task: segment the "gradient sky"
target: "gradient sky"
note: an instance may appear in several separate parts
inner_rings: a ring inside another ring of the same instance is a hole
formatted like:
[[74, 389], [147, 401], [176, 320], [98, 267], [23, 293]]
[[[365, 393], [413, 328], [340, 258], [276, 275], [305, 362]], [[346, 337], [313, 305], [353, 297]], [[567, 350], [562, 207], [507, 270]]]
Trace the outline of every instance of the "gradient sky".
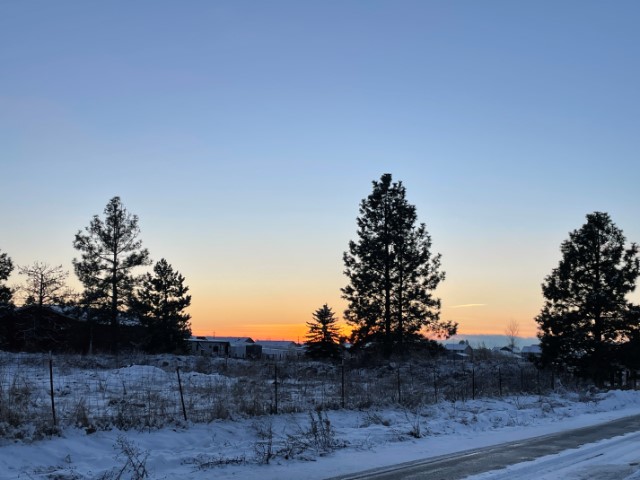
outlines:
[[[448, 278], [437, 291], [443, 302], [443, 318], [458, 321], [461, 333], [503, 333], [510, 319], [519, 322], [522, 335], [535, 335], [534, 318], [542, 306], [541, 283], [560, 260], [560, 243], [595, 210], [608, 212], [630, 241], [640, 242], [640, 3], [635, 1], [266, 1], [58, 1], [0, 0], [0, 249], [21, 266], [38, 260], [71, 268], [73, 236], [116, 195], [140, 220], [142, 239], [155, 261], [163, 257], [185, 276], [193, 297], [191, 312], [193, 333], [303, 339], [312, 312], [326, 302], [340, 315], [346, 306], [338, 290], [344, 285], [342, 254], [355, 235], [359, 201], [371, 192], [371, 182], [387, 171], [406, 185], [408, 201], [416, 205], [420, 221], [426, 223]], [[15, 272], [10, 283], [22, 281]]]

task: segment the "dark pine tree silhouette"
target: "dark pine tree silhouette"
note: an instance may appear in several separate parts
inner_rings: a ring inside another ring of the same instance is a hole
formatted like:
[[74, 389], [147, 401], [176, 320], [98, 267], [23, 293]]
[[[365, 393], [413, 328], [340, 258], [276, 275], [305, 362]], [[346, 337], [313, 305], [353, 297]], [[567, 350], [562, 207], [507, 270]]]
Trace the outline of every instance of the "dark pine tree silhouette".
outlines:
[[637, 341], [640, 325], [638, 318], [638, 307], [629, 302], [625, 296], [634, 290], [640, 270], [637, 244], [625, 248], [626, 238], [607, 213], [595, 212], [586, 216], [587, 224], [569, 234], [569, 239], [561, 244], [562, 259], [559, 264], [545, 280], [542, 286], [545, 303], [541, 312], [535, 319], [539, 325], [543, 364], [573, 368], [579, 375], [592, 378], [601, 385], [607, 377], [613, 364], [620, 362], [619, 347], [630, 341]]
[[14, 349], [14, 335], [13, 314], [14, 306], [12, 302], [13, 290], [5, 284], [14, 268], [12, 260], [7, 254], [0, 251], [0, 348]]
[[11, 288], [4, 284], [9, 277], [14, 268], [13, 263], [11, 259], [7, 254], [0, 251], [0, 308], [6, 308], [11, 305], [12, 299], [12, 292]]
[[379, 182], [373, 181], [373, 192], [361, 202], [358, 220], [358, 241], [350, 241], [348, 251], [344, 253], [345, 273], [350, 283], [342, 289], [343, 297], [349, 302], [344, 318], [354, 327], [353, 340], [356, 346], [374, 342], [383, 346], [384, 355], [388, 357], [394, 350], [403, 351], [405, 342], [423, 338], [423, 333], [447, 337], [455, 333], [457, 325], [451, 322], [440, 320], [440, 300], [432, 294], [445, 275], [440, 269], [440, 254], [431, 254], [431, 239], [424, 224], [417, 224], [416, 208], [407, 202], [405, 188], [401, 182], [392, 182], [392, 174], [383, 174]]
[[186, 340], [191, 336], [190, 323], [190, 315], [183, 312], [191, 304], [191, 297], [188, 293], [188, 288], [184, 283], [184, 277], [171, 266], [164, 258], [154, 265], [153, 274], [147, 273], [143, 278], [142, 283], [133, 301], [133, 311], [137, 313], [145, 330], [144, 347], [146, 351], [154, 353], [184, 351], [186, 347]]
[[307, 323], [309, 330], [306, 338], [307, 356], [318, 359], [325, 358], [338, 359], [341, 355], [340, 335], [336, 317], [331, 308], [325, 304], [313, 313], [313, 321]]
[[142, 243], [139, 238], [138, 216], [129, 214], [118, 197], [113, 197], [104, 209], [104, 220], [95, 215], [87, 227], [76, 234], [73, 245], [82, 254], [80, 259], [73, 259], [75, 273], [84, 286], [83, 303], [93, 311], [97, 310], [100, 318], [108, 319], [111, 326], [111, 349], [117, 352], [119, 345], [119, 315], [128, 309], [127, 301], [131, 296], [136, 282], [132, 272], [134, 268], [150, 264], [148, 251], [142, 247]]

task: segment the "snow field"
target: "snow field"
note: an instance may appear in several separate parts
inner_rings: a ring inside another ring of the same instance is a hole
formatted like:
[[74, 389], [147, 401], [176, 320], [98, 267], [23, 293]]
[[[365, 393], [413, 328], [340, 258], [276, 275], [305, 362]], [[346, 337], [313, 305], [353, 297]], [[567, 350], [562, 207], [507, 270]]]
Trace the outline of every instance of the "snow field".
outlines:
[[[273, 398], [267, 395], [265, 405], [255, 391], [273, 392], [272, 370], [266, 365], [260, 375], [270, 374], [261, 380], [247, 372], [264, 367], [245, 363], [216, 364], [215, 372], [190, 371], [184, 359], [180, 375], [188, 394], [185, 401], [190, 420], [183, 421], [178, 388], [166, 388], [178, 381], [169, 357], [132, 359], [132, 364], [115, 368], [104, 359], [57, 361], [54, 388], [60, 422], [56, 434], [50, 437], [51, 417], [47, 358], [28, 356], [17, 357], [5, 354], [0, 358], [0, 395], [12, 395], [11, 409], [4, 400], [0, 407], [2, 443], [0, 447], [0, 478], [110, 479], [122, 471], [125, 478], [180, 478], [189, 479], [219, 478], [268, 479], [299, 478], [320, 479], [351, 472], [465, 450], [591, 424], [640, 412], [640, 393], [633, 391], [578, 393], [563, 389], [546, 395], [524, 394], [473, 400], [459, 391], [448, 391], [440, 383], [438, 402], [434, 402], [433, 391], [422, 397], [415, 396], [419, 388], [409, 389], [410, 377], [401, 386], [401, 393], [408, 399], [420, 398], [432, 401], [397, 403], [397, 383], [383, 383], [398, 378], [395, 370], [385, 377], [384, 370], [359, 389], [373, 393], [352, 401], [357, 407], [331, 410], [322, 407], [340, 389], [315, 380], [306, 364], [291, 367], [303, 370], [307, 378], [296, 385], [297, 404], [284, 401], [281, 406], [297, 405], [297, 409], [270, 416]], [[283, 368], [280, 372], [284, 383], [291, 373]], [[304, 393], [314, 399], [303, 405]], [[144, 468], [144, 477], [137, 473], [136, 466]], [[7, 410], [18, 412], [12, 420]], [[370, 401], [376, 391], [380, 400]], [[249, 415], [251, 409], [263, 414]]]

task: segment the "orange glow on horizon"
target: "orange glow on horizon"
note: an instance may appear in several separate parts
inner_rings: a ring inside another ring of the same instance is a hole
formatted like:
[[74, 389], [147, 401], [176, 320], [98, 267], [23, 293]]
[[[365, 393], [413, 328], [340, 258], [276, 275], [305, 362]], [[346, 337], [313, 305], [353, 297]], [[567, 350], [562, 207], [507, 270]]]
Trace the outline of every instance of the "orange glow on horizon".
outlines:
[[[312, 314], [326, 302], [339, 320], [341, 335], [349, 336], [352, 328], [342, 319], [346, 303], [335, 290], [306, 288], [288, 293], [265, 290], [248, 300], [240, 289], [225, 290], [218, 288], [198, 293], [194, 291], [194, 302], [188, 311], [192, 316], [191, 326], [193, 335], [250, 337], [254, 339], [304, 341], [308, 332], [307, 322], [312, 321]], [[505, 302], [504, 297], [492, 298], [480, 295], [471, 302], [444, 302], [440, 318], [458, 323], [458, 335], [504, 335], [509, 322], [515, 320], [518, 324], [520, 337], [536, 337], [537, 325], [533, 319], [539, 313], [540, 299], [532, 296], [516, 301]], [[215, 291], [216, 295], [210, 295], [210, 291]]]
[[[192, 331], [194, 335], [236, 337], [250, 337], [256, 340], [287, 340], [299, 342], [304, 342], [308, 331], [307, 320], [301, 321], [280, 317], [280, 321], [265, 319], [261, 322], [253, 320], [249, 321], [234, 318], [223, 322], [203, 322], [192, 319]], [[505, 335], [506, 326], [513, 316], [506, 316], [498, 320], [489, 322], [482, 318], [467, 318], [458, 320], [458, 335]], [[536, 337], [538, 331], [536, 323], [532, 320], [518, 321], [518, 337]], [[352, 328], [342, 320], [339, 320], [340, 334], [348, 337]], [[292, 316], [296, 316], [294, 311]], [[310, 320], [312, 315], [308, 315]]]
[[[266, 323], [262, 324], [248, 323], [236, 323], [238, 324], [227, 326], [227, 325], [212, 329], [207, 329], [192, 327], [193, 335], [208, 336], [231, 337], [249, 337], [255, 340], [288, 340], [302, 343], [305, 341], [308, 330], [306, 323], [294, 324], [286, 324]], [[348, 336], [350, 331], [348, 326], [340, 324], [340, 335]]]

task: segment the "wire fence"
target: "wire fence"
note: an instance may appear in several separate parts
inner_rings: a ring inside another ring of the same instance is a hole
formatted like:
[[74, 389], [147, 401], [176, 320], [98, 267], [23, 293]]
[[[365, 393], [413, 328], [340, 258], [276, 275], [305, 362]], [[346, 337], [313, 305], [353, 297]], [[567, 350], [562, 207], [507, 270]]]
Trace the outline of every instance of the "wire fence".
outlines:
[[130, 356], [126, 357], [17, 354], [0, 354], [0, 437], [11, 438], [45, 435], [67, 426], [81, 427], [89, 431], [112, 428], [129, 429], [153, 429], [172, 424], [209, 422], [219, 419], [330, 409], [360, 409], [393, 405], [414, 408], [442, 401], [461, 401], [518, 394], [541, 394], [560, 387], [580, 387], [572, 377], [538, 369], [529, 362], [498, 358], [475, 363], [436, 359], [416, 359], [371, 367], [355, 362], [332, 364], [297, 359], [275, 362], [184, 356]]

